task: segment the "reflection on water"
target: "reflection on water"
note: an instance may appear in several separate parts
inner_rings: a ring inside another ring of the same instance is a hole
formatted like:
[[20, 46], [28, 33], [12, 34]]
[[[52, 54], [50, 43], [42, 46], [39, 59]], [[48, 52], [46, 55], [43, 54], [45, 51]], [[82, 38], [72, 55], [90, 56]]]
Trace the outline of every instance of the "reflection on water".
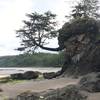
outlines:
[[22, 73], [26, 71], [38, 71], [43, 73], [44, 72], [56, 72], [60, 70], [61, 68], [45, 67], [34, 67], [36, 68], [28, 67], [23, 68], [19, 67], [21, 68], [15, 67], [13, 68], [11, 67], [7, 68], [0, 68], [0, 77], [5, 76], [7, 76], [14, 73]]

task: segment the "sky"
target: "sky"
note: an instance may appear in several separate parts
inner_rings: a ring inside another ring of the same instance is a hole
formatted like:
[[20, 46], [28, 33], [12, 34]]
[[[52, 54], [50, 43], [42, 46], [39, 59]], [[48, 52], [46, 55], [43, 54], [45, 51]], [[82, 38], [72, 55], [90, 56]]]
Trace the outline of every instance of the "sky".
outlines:
[[[23, 23], [22, 24], [22, 20], [26, 19], [26, 16], [24, 16], [28, 13], [29, 14], [33, 12], [43, 13], [49, 10], [58, 15], [57, 20], [59, 21], [59, 25], [61, 25], [67, 20], [64, 18], [70, 11], [70, 7], [75, 3], [74, 0], [0, 0], [0, 56], [11, 55], [16, 55], [20, 53], [20, 52], [13, 49], [17, 49], [15, 48], [20, 47], [20, 39], [18, 38], [16, 38], [16, 30], [17, 30], [22, 27]], [[47, 46], [57, 47], [57, 40], [51, 40], [53, 41], [49, 41], [52, 42]]]

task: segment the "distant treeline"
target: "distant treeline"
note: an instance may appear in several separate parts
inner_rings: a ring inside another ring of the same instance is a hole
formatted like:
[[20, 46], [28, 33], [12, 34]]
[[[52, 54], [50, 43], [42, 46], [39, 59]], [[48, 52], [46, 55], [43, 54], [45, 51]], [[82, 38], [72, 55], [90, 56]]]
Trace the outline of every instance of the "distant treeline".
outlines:
[[64, 60], [63, 54], [61, 53], [57, 54], [43, 53], [36, 53], [34, 54], [22, 54], [24, 55], [20, 54], [22, 55], [10, 56], [6, 56], [0, 57], [0, 67], [33, 67], [31, 66], [35, 67], [33, 66], [46, 67], [59, 67], [63, 64]]

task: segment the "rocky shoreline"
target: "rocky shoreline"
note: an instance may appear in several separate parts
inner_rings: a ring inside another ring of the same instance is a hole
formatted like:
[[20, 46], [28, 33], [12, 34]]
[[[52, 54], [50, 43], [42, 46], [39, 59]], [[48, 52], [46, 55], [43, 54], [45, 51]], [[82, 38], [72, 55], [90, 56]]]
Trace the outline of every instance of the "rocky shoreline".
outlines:
[[[96, 73], [91, 73], [83, 76], [77, 79], [75, 79], [70, 77], [56, 78], [47, 80], [49, 79], [46, 79], [37, 81], [33, 80], [30, 80], [26, 82], [14, 84], [7, 84], [0, 86], [0, 87], [2, 91], [0, 91], [0, 100], [5, 100], [1, 98], [1, 95], [4, 95], [8, 97], [5, 99], [8, 100], [99, 100], [100, 96], [100, 72]], [[10, 95], [8, 96], [6, 95]]]
[[[90, 73], [90, 74], [83, 76], [77, 84], [73, 85], [71, 84], [66, 86], [62, 88], [48, 90], [43, 92], [38, 93], [30, 92], [25, 92], [17, 96], [18, 97], [14, 100], [89, 100], [90, 97], [89, 96], [90, 93], [100, 93], [100, 73]], [[96, 100], [98, 100], [97, 98]]]

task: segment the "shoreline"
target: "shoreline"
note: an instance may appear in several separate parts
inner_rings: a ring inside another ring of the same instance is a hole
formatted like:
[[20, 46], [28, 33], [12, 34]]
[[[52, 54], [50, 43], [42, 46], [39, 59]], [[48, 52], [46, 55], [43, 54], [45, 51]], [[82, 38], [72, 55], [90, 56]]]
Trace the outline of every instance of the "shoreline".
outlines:
[[0, 75], [0, 79], [1, 78], [9, 77], [11, 75]]
[[29, 67], [24, 67], [26, 68], [22, 67], [18, 68], [19, 67], [8, 67], [10, 68], [6, 67], [8, 68], [0, 68], [0, 78], [2, 78], [9, 77], [11, 73], [12, 74], [19, 73], [23, 73], [27, 71], [37, 71], [42, 73], [47, 72], [56, 72], [60, 70], [62, 68], [57, 68], [49, 67], [51, 68], [47, 67], [41, 67], [43, 68], [39, 67], [33, 67], [35, 68]]

